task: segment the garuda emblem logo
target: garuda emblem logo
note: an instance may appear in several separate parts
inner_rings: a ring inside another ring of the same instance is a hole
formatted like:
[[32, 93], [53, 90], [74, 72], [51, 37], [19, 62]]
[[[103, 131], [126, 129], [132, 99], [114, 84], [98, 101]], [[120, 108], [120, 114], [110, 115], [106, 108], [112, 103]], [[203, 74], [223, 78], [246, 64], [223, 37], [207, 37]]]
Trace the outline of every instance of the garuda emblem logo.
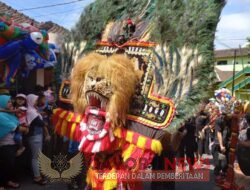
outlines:
[[[41, 152], [39, 152], [39, 157], [38, 157], [40, 169], [41, 173], [48, 178], [52, 182], [62, 181], [66, 182], [70, 182], [72, 178], [76, 177], [82, 170], [83, 164], [83, 158], [81, 153], [79, 153], [68, 161], [67, 156], [60, 154], [55, 156], [54, 155], [52, 160], [45, 155]], [[52, 167], [53, 164], [53, 169]]]

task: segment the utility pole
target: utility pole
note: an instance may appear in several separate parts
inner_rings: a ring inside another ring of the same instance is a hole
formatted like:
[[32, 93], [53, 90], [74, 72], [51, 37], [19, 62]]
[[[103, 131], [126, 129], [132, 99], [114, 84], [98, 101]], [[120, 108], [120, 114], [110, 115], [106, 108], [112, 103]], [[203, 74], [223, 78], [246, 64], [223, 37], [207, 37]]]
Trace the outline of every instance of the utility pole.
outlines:
[[236, 48], [234, 51], [234, 55], [233, 68], [233, 75], [232, 88], [232, 96], [234, 96], [234, 90], [235, 76], [235, 71], [236, 57]]

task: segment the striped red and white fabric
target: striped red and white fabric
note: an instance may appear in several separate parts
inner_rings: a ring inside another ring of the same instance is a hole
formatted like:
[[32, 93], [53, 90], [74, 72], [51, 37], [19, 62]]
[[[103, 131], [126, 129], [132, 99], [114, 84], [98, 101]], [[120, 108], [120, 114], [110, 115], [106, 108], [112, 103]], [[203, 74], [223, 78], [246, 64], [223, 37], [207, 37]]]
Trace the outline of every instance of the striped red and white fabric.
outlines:
[[[111, 148], [112, 142], [114, 142], [115, 138], [113, 134], [113, 132], [110, 126], [111, 126], [111, 122], [109, 116], [106, 112], [88, 107], [87, 109], [86, 107], [85, 115], [83, 119], [80, 124], [80, 129], [82, 133], [82, 135], [79, 146], [79, 150], [85, 153], [96, 153], [109, 150]], [[96, 129], [100, 129], [98, 133], [96, 134], [92, 134], [89, 132], [91, 128]], [[99, 117], [103, 117], [105, 118], [105, 122], [103, 123], [101, 118]]]

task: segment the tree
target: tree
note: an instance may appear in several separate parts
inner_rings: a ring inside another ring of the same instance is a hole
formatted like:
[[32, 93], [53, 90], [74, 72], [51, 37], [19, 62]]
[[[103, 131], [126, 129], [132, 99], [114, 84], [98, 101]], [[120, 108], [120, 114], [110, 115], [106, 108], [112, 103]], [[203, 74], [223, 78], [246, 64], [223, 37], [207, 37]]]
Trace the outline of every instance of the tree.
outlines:
[[250, 48], [250, 37], [247, 37], [247, 43], [246, 47], [249, 48]]

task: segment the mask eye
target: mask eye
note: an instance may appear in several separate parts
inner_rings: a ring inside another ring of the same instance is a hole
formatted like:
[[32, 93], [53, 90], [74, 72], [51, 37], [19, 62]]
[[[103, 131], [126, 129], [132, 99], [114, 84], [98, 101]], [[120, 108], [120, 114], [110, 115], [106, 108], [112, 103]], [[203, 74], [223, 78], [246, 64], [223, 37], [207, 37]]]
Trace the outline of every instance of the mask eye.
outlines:
[[93, 77], [89, 76], [87, 77], [92, 81], [93, 81]]
[[103, 78], [97, 77], [96, 81], [98, 82], [102, 80], [102, 79]]

